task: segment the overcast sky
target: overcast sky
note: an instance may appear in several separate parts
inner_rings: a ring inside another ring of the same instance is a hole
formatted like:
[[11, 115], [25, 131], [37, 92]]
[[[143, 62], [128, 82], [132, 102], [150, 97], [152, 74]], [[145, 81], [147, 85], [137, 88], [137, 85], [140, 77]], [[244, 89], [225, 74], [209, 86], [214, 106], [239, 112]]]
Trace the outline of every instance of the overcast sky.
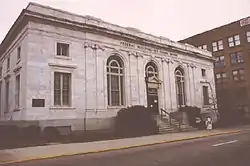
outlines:
[[164, 36], [174, 40], [179, 40], [228, 23], [245, 17], [250, 16], [250, 0], [0, 0], [0, 41], [2, 41], [4, 37], [20, 13], [22, 9], [27, 6], [28, 2], [32, 1], [58, 8], [82, 15], [91, 15], [112, 23], [127, 27], [134, 27], [142, 31], [159, 36]]

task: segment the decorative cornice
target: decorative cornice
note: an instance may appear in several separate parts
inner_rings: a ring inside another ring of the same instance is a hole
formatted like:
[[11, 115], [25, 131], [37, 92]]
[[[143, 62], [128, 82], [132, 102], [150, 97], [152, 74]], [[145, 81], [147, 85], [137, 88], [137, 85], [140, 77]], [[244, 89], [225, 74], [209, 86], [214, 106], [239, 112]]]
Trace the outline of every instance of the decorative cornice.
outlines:
[[135, 53], [134, 53], [130, 51], [128, 53], [129, 56], [133, 55], [131, 56], [135, 56]]
[[86, 42], [84, 44], [84, 48], [90, 48], [94, 50], [100, 50], [104, 51], [105, 50], [104, 47], [103, 47], [98, 44]]
[[174, 56], [177, 57], [179, 56], [175, 53], [170, 52], [170, 56]]
[[11, 74], [10, 76], [10, 73], [7, 73], [4, 77], [4, 78], [6, 81], [9, 77], [10, 79]]
[[22, 67], [23, 66], [19, 65], [18, 66], [17, 65], [13, 71], [15, 73], [19, 72], [21, 69]]
[[89, 43], [85, 42], [84, 44], [84, 48], [88, 48], [89, 47]]
[[161, 58], [161, 61], [164, 62], [168, 63], [169, 65], [169, 63], [173, 64], [173, 61], [169, 58]]
[[137, 52], [136, 51], [135, 55], [138, 59], [140, 57], [141, 58], [145, 57], [143, 55]]
[[189, 64], [191, 68], [197, 68], [197, 66], [195, 64], [191, 63]]
[[183, 64], [183, 62], [179, 59], [175, 59], [173, 60], [179, 64]]
[[141, 53], [137, 52], [130, 52], [132, 51], [128, 52], [128, 55], [131, 56], [131, 55], [137, 58], [141, 57], [142, 59], [144, 57]]
[[[85, 29], [90, 29], [111, 35], [117, 35], [122, 36], [127, 39], [139, 39], [145, 41], [144, 43], [153, 45], [158, 47], [162, 47], [189, 54], [200, 58], [204, 58], [208, 60], [212, 60], [212, 56], [211, 52], [199, 49], [193, 46], [176, 42], [171, 40], [167, 38], [161, 37], [156, 36], [139, 31], [135, 31], [134, 29], [122, 27], [121, 26], [112, 24], [96, 18], [84, 16], [77, 15], [69, 12], [34, 3], [30, 3], [26, 9], [22, 12], [20, 16], [16, 21], [7, 35], [0, 46], [0, 54], [6, 51], [15, 36], [20, 32], [21, 26], [27, 23], [30, 19], [25, 19], [25, 17], [30, 18], [37, 18], [37, 20], [42, 19], [40, 20], [50, 21], [54, 23], [58, 23], [62, 25], [66, 25], [71, 27]], [[75, 19], [72, 20], [73, 16]]]

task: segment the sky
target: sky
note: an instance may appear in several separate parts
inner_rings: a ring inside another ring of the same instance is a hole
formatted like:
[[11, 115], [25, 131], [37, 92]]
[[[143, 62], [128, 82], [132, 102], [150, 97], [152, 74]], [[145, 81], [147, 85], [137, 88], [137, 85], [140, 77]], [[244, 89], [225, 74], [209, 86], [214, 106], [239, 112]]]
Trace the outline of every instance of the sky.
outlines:
[[171, 39], [177, 41], [191, 36], [220, 26], [240, 19], [246, 17], [250, 16], [250, 0], [0, 0], [0, 42], [1, 42], [22, 10], [27, 6], [29, 2], [35, 2], [82, 15], [90, 15], [111, 23], [126, 27], [133, 27], [139, 29], [144, 32], [159, 36], [163, 36]]

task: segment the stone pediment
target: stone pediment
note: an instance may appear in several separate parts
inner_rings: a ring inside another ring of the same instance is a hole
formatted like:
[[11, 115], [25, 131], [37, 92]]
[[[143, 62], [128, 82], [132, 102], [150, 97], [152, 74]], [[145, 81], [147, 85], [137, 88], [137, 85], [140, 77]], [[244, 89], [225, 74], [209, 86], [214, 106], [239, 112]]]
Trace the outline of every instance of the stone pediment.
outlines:
[[160, 84], [163, 82], [156, 77], [151, 77], [149, 78], [148, 79], [148, 87], [151, 88], [157, 88], [158, 89]]
[[152, 83], [161, 84], [161, 80], [156, 77], [149, 77], [148, 80], [149, 83]]

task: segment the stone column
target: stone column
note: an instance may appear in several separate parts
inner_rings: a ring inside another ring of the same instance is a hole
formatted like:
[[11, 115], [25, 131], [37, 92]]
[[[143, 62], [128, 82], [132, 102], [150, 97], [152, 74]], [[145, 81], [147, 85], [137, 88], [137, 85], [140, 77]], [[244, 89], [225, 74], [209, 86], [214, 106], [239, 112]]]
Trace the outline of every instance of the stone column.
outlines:
[[191, 106], [192, 99], [191, 98], [191, 90], [190, 81], [190, 77], [189, 64], [182, 65], [184, 66], [184, 79], [185, 83], [184, 81], [185, 85], [184, 83], [185, 87], [185, 93], [184, 91], [186, 100], [186, 105]]
[[96, 49], [95, 47], [96, 53], [96, 63], [95, 61], [96, 67], [96, 95], [96, 111], [102, 110], [102, 111], [106, 110], [105, 103], [107, 103], [106, 99], [105, 98], [105, 91], [107, 90], [105, 87], [106, 74], [105, 73], [106, 64], [105, 55], [105, 49], [99, 45], [96, 45]]
[[131, 65], [131, 60], [133, 57], [133, 53], [129, 52], [128, 55], [128, 68], [127, 73], [128, 71], [127, 77], [128, 81], [127, 96], [128, 96], [127, 99], [127, 104], [128, 106], [132, 106], [132, 80]]
[[162, 69], [161, 67], [162, 75], [162, 89], [163, 103], [163, 109], [166, 110], [166, 105], [167, 105], [166, 101], [167, 103], [166, 92], [166, 88], [167, 90], [166, 86], [167, 84], [165, 76], [166, 78], [165, 74], [166, 76], [165, 64], [165, 60], [166, 62], [165, 58], [162, 58], [161, 61], [161, 65]]
[[169, 65], [173, 62], [171, 60], [166, 58], [162, 58], [162, 65], [163, 77], [162, 79], [163, 83], [162, 81], [163, 95], [164, 101], [163, 106], [164, 104], [164, 109], [167, 111], [171, 111], [172, 109], [172, 96], [171, 91], [172, 93], [171, 84], [171, 80], [174, 78], [170, 77], [170, 69]]
[[192, 69], [190, 65], [191, 64], [187, 64], [188, 79], [189, 87], [189, 95], [190, 101], [189, 99], [190, 103], [190, 106], [193, 106], [194, 104], [194, 90], [193, 75]]
[[193, 94], [194, 98], [193, 103], [194, 106], [197, 106], [197, 96], [198, 98], [197, 93], [198, 89], [197, 88], [197, 84], [196, 80], [195, 73], [196, 66], [193, 64], [190, 65], [192, 71], [192, 75], [193, 87]]
[[138, 96], [138, 104], [141, 105], [145, 105], [145, 99], [144, 101], [145, 93], [146, 85], [144, 77], [144, 70], [143, 55], [138, 53], [136, 53], [137, 61], [137, 80], [138, 92], [137, 90]]
[[131, 105], [135, 105], [139, 104], [139, 95], [137, 94], [139, 94], [138, 90], [139, 92], [138, 85], [138, 75], [137, 62], [137, 58], [135, 53], [132, 53], [130, 54], [134, 56], [130, 56], [130, 75], [131, 73], [130, 77], [131, 93]]
[[167, 66], [168, 76], [167, 78], [168, 82], [168, 87], [169, 91], [168, 93], [170, 101], [169, 103], [170, 105], [170, 109], [171, 113], [173, 111], [173, 107], [176, 100], [175, 97], [176, 96], [175, 93], [175, 79], [173, 65], [173, 61], [170, 59], [166, 59]]
[[96, 60], [96, 53], [95, 46], [91, 44], [88, 44], [85, 49], [86, 54], [85, 55], [86, 59], [85, 60], [85, 75], [86, 73], [85, 82], [85, 95], [86, 107], [86, 111], [95, 111], [96, 109], [96, 64], [95, 66]]

